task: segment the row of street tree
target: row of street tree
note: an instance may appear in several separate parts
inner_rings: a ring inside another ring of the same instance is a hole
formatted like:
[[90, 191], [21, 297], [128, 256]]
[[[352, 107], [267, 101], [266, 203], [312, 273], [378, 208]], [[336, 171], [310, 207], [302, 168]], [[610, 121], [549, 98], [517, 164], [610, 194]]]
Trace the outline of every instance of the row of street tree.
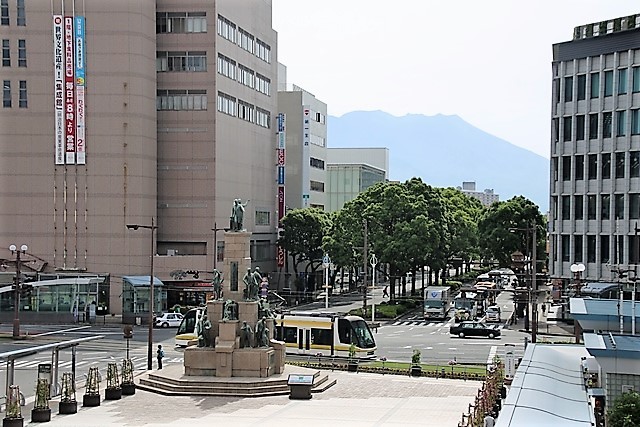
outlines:
[[368, 252], [376, 254], [380, 265], [387, 265], [392, 300], [396, 287], [396, 280], [411, 272], [415, 273], [427, 267], [437, 275], [455, 260], [459, 260], [468, 268], [472, 261], [481, 261], [509, 267], [511, 254], [515, 251], [531, 254], [531, 232], [537, 232], [537, 260], [546, 260], [546, 220], [534, 203], [522, 196], [485, 207], [477, 200], [456, 189], [430, 187], [417, 177], [403, 183], [392, 182], [378, 183], [345, 204], [341, 210], [331, 213], [312, 208], [290, 210], [281, 221], [283, 230], [277, 242], [289, 253], [296, 278], [301, 267], [306, 273], [311, 274], [321, 268], [323, 255], [327, 252], [337, 269], [333, 272], [332, 283], [338, 270], [351, 271], [364, 264], [365, 229]]

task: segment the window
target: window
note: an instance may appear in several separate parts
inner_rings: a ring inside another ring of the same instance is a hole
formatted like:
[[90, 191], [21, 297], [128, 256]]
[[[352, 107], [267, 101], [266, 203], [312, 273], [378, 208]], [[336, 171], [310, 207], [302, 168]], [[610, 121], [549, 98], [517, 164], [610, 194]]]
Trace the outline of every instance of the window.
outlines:
[[17, 26], [26, 26], [25, 5], [25, 4], [24, 0], [17, 0]]
[[18, 67], [26, 67], [27, 65], [26, 48], [26, 40], [21, 39], [19, 40], [18, 41]]
[[9, 25], [9, 13], [8, 0], [0, 0], [0, 25]]
[[636, 135], [640, 134], [640, 109], [633, 109], [635, 110], [631, 110], [631, 133], [632, 135]]
[[604, 72], [604, 96], [612, 96], [613, 94], [613, 70], [608, 70]]
[[593, 98], [598, 98], [599, 96], [600, 82], [600, 76], [599, 72], [595, 72], [597, 73], [591, 73], [590, 76], [590, 96], [593, 100]]
[[615, 194], [614, 197], [614, 215], [615, 219], [624, 219], [624, 194]]
[[176, 111], [207, 110], [207, 94], [206, 90], [201, 90], [192, 89], [188, 90], [157, 90], [157, 111], [166, 111], [171, 110]]
[[554, 99], [556, 103], [559, 103], [560, 101], [560, 79], [556, 78], [553, 81], [553, 87]]
[[600, 235], [600, 262], [603, 263], [608, 263], [610, 259], [609, 240], [609, 236], [604, 235]]
[[587, 262], [591, 263], [595, 263], [596, 261], [596, 236], [594, 235], [588, 235], [587, 238]]
[[624, 178], [625, 176], [625, 153], [616, 153], [615, 156], [615, 177], [618, 178]]
[[597, 155], [595, 154], [592, 154], [588, 155], [588, 178], [589, 180], [593, 180], [597, 179], [597, 172], [598, 166]]
[[161, 51], [157, 53], [157, 72], [185, 72], [189, 71], [198, 72], [206, 72], [206, 66], [207, 62], [206, 57], [206, 52], [202, 51], [185, 52], [177, 51]]
[[583, 115], [577, 115], [576, 118], [576, 140], [584, 140], [585, 138], [585, 116]]
[[561, 251], [562, 255], [561, 257], [563, 262], [569, 262], [570, 258], [570, 236], [568, 235], [562, 235], [561, 238]]
[[255, 120], [255, 106], [242, 100], [238, 100], [238, 108], [237, 117], [243, 120], [253, 123]]
[[582, 262], [583, 260], [582, 248], [583, 246], [583, 236], [579, 235], [574, 235], [574, 261], [577, 262]]
[[583, 180], [584, 178], [584, 156], [582, 155], [576, 155], [575, 158], [575, 180]]
[[605, 195], [601, 195], [601, 220], [609, 220], [610, 218], [610, 195], [603, 194]]
[[565, 181], [569, 181], [571, 178], [571, 156], [563, 156], [562, 159], [562, 180]]
[[640, 193], [630, 193], [629, 196], [629, 219], [640, 219]]
[[640, 177], [640, 151], [631, 151], [630, 154], [630, 177], [635, 178]]
[[562, 196], [561, 201], [561, 215], [562, 220], [569, 220], [570, 218], [571, 211], [570, 202], [570, 196]]
[[593, 114], [589, 114], [589, 139], [597, 139], [598, 137], [598, 115], [599, 114], [595, 113]]
[[23, 80], [19, 81], [19, 108], [27, 108], [28, 104], [27, 103], [27, 82]]
[[236, 79], [236, 62], [222, 54], [218, 54], [217, 63], [217, 73], [221, 74], [234, 80]]
[[637, 67], [633, 67], [632, 76], [633, 83], [632, 84], [632, 91], [635, 93], [640, 92], [640, 66], [635, 66]]
[[238, 37], [237, 44], [242, 48], [250, 53], [254, 53], [254, 49], [255, 41], [254, 36], [242, 28], [238, 28]]
[[236, 25], [227, 19], [220, 15], [218, 15], [217, 22], [217, 33], [222, 37], [232, 42], [232, 43], [236, 43], [237, 38], [236, 29]]
[[572, 125], [572, 118], [573, 117], [569, 116], [563, 118], [563, 141], [571, 141]]
[[587, 219], [590, 220], [595, 220], [596, 218], [596, 196], [594, 195], [588, 195], [587, 198]]
[[618, 94], [626, 94], [627, 92], [627, 77], [628, 69], [626, 68], [622, 68], [618, 70]]
[[254, 88], [255, 84], [255, 75], [254, 71], [247, 67], [240, 64], [238, 64], [238, 82], [250, 88]]
[[312, 191], [323, 192], [324, 192], [324, 183], [322, 182], [315, 181], [311, 180], [310, 183], [310, 188]]
[[325, 168], [325, 163], [323, 160], [311, 157], [310, 158], [310, 166], [315, 168], [324, 170]]
[[586, 96], [586, 76], [587, 75], [583, 74], [577, 76], [577, 100], [585, 100]]
[[626, 133], [626, 111], [622, 110], [624, 111], [617, 111], [616, 114], [617, 131], [616, 135], [619, 136], [624, 136]]
[[3, 39], [2, 42], [2, 65], [3, 67], [7, 67], [11, 66], [10, 53], [10, 40], [8, 39]]
[[257, 73], [256, 74], [256, 85], [255, 89], [259, 92], [264, 94], [270, 96], [271, 93], [270, 88], [270, 83], [271, 83], [270, 79]]
[[236, 116], [236, 98], [226, 94], [222, 92], [218, 92], [217, 103], [217, 109], [221, 112], [232, 116]]
[[3, 108], [11, 108], [11, 82], [8, 80], [3, 80]]
[[569, 76], [571, 77], [565, 77], [564, 80], [564, 102], [572, 102], [573, 100], [573, 77]]
[[612, 134], [612, 113], [610, 112], [606, 112], [604, 113], [603, 114], [603, 138], [610, 138]]
[[270, 212], [265, 210], [256, 210], [255, 213], [255, 225], [260, 226], [269, 226], [270, 224]]
[[256, 107], [256, 124], [262, 127], [266, 128], [270, 128], [270, 112], [266, 110]]
[[207, 27], [206, 12], [160, 12], [156, 14], [156, 34], [173, 33], [207, 33]]
[[581, 195], [577, 195], [575, 196], [574, 197], [574, 219], [577, 220], [582, 220], [584, 219], [584, 215], [583, 196]]
[[554, 142], [558, 142], [559, 140], [559, 118], [553, 118], [552, 121], [552, 137]]
[[608, 153], [603, 153], [602, 156], [602, 179], [610, 179], [611, 177], [611, 155]]
[[266, 43], [260, 40], [261, 39], [256, 39], [256, 51], [255, 53], [257, 57], [268, 63], [271, 63], [271, 54], [270, 50], [271, 50], [270, 46]]

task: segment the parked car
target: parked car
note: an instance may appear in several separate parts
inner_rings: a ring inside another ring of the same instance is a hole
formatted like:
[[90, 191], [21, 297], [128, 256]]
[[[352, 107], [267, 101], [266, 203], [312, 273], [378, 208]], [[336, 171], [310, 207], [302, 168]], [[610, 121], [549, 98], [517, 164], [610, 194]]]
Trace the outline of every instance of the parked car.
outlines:
[[179, 313], [164, 313], [161, 315], [156, 317], [155, 322], [155, 326], [158, 327], [168, 328], [169, 327], [179, 327], [182, 320], [183, 319], [183, 315]]
[[492, 338], [492, 339], [501, 336], [501, 331], [495, 326], [489, 326], [484, 323], [475, 321], [464, 321], [459, 323], [455, 324], [450, 327], [450, 334], [463, 338], [467, 336], [482, 336]]

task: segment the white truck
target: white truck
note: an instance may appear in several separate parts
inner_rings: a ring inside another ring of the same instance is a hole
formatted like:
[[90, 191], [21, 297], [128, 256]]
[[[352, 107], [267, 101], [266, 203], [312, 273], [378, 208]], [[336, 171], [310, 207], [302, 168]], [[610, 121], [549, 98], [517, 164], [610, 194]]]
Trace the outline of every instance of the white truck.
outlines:
[[451, 308], [452, 299], [451, 288], [447, 286], [436, 286], [432, 287], [428, 287], [424, 288], [424, 319], [446, 319]]

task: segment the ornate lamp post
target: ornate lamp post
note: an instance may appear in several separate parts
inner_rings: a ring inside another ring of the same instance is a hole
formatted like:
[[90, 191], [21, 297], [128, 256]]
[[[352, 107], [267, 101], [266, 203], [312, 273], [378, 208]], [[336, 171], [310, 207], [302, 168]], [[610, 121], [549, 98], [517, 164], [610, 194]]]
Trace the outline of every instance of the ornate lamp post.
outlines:
[[154, 232], [157, 227], [154, 222], [153, 216], [151, 220], [151, 225], [129, 224], [125, 225], [128, 229], [137, 230], [140, 228], [151, 230], [151, 245], [150, 276], [149, 299], [149, 308], [148, 331], [148, 352], [147, 369], [152, 370], [153, 352], [153, 328], [154, 306], [154, 259], [155, 245]]
[[14, 309], [13, 332], [13, 338], [16, 338], [20, 336], [20, 330], [19, 307], [20, 302], [21, 280], [21, 254], [25, 254], [28, 249], [27, 245], [21, 245], [20, 250], [17, 249], [16, 245], [12, 244], [9, 247], [10, 252], [11, 250], [12, 255], [16, 254], [16, 273], [14, 281]]
[[369, 261], [372, 268], [372, 315], [371, 319], [372, 323], [375, 322], [375, 300], [373, 296], [373, 290], [375, 290], [376, 280], [376, 265], [378, 264], [378, 260], [375, 254], [373, 253], [372, 253]]

